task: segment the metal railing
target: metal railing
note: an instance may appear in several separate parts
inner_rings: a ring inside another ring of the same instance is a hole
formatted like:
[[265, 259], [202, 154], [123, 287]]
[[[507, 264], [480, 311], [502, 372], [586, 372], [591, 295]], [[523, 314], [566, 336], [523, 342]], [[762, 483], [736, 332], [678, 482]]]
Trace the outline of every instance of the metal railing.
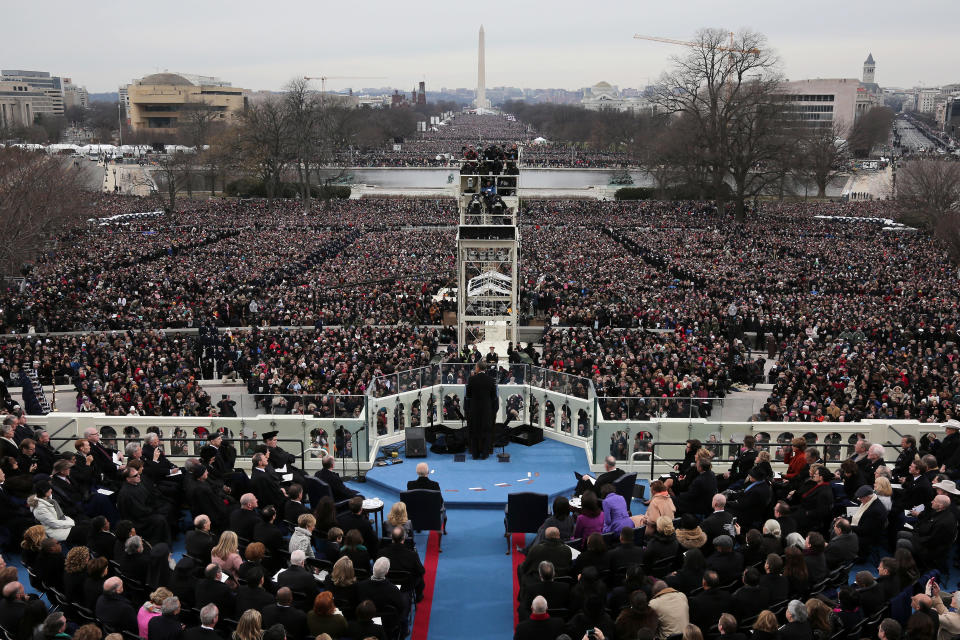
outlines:
[[720, 397], [677, 396], [667, 397], [597, 396], [598, 407], [604, 420], [613, 421], [634, 421], [655, 420], [661, 418], [700, 419], [708, 422], [745, 421], [758, 412], [764, 401], [757, 398], [744, 397], [735, 393]]

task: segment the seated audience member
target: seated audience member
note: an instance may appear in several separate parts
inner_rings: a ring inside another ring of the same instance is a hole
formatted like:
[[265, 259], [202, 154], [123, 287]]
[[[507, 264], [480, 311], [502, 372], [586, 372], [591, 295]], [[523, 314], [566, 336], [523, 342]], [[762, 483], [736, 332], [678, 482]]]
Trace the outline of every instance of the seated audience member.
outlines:
[[721, 614], [731, 611], [735, 608], [733, 596], [728, 592], [719, 588], [721, 586], [719, 576], [715, 571], [709, 569], [704, 572], [702, 583], [702, 591], [689, 599], [690, 622], [704, 629], [715, 628]]
[[832, 529], [830, 541], [826, 546], [824, 553], [824, 558], [829, 570], [835, 569], [842, 565], [854, 562], [857, 557], [859, 549], [859, 541], [848, 520], [842, 517], [835, 520]]
[[565, 627], [564, 621], [559, 618], [552, 618], [548, 612], [548, 601], [542, 596], [538, 596], [531, 602], [531, 614], [529, 618], [520, 622], [515, 629], [514, 640], [535, 640], [545, 638], [555, 638], [563, 632]]
[[763, 610], [758, 614], [757, 619], [753, 624], [751, 637], [755, 640], [779, 640], [779, 635], [778, 630], [780, 626], [774, 613], [769, 610]]
[[316, 525], [316, 521], [313, 515], [309, 513], [302, 513], [297, 520], [297, 524], [291, 537], [289, 543], [289, 550], [291, 553], [296, 550], [302, 550], [308, 558], [316, 558], [313, 546], [313, 533]]
[[708, 542], [708, 538], [701, 528], [695, 516], [691, 514], [685, 514], [680, 516], [680, 521], [679, 526], [676, 530], [676, 535], [679, 545], [685, 549], [700, 549], [702, 554], [705, 546]]
[[760, 586], [761, 574], [755, 567], [748, 567], [743, 573], [743, 585], [733, 593], [734, 611], [740, 621], [752, 618], [758, 614], [771, 603], [769, 599], [769, 593]]
[[[676, 539], [672, 520], [666, 516], [660, 516], [656, 523], [656, 531], [653, 536], [649, 537], [642, 553], [642, 562], [646, 572], [660, 578], [667, 574], [675, 565], [675, 560], [678, 554], [679, 545]], [[615, 555], [618, 549], [614, 549], [610, 555]], [[628, 530], [624, 528], [621, 533]]]
[[674, 572], [666, 577], [665, 581], [668, 585], [676, 590], [688, 595], [693, 591], [700, 588], [702, 583], [703, 574], [706, 568], [705, 560], [701, 551], [698, 548], [689, 549], [683, 553], [682, 566], [678, 571]]
[[719, 618], [717, 626], [721, 637], [725, 640], [746, 640], [747, 636], [743, 633], [738, 631], [738, 623], [736, 618], [729, 613], [724, 613]]
[[807, 609], [802, 601], [794, 599], [788, 603], [785, 615], [787, 622], [780, 631], [780, 636], [781, 640], [813, 640], [813, 635], [812, 628], [809, 622]]
[[604, 522], [603, 533], [617, 533], [624, 528], [633, 528], [633, 522], [629, 515], [625, 499], [616, 492], [612, 484], [605, 484], [600, 489], [603, 498], [602, 503]]
[[400, 585], [402, 591], [414, 594], [415, 602], [420, 602], [423, 598], [425, 569], [418, 553], [407, 544], [405, 530], [400, 526], [395, 526], [391, 533], [391, 544], [381, 548], [381, 556], [390, 560], [391, 571], [404, 572], [409, 576], [404, 583]]
[[[292, 589], [286, 587], [282, 587], [277, 590], [275, 603], [265, 606], [262, 612], [264, 626], [269, 627], [275, 624], [282, 624], [289, 637], [296, 638], [304, 638], [307, 634], [307, 614], [302, 610], [295, 607]], [[310, 606], [314, 603], [311, 599]]]
[[[655, 636], [658, 630], [659, 620], [657, 613], [649, 607], [648, 598], [645, 592], [641, 590], [636, 590], [631, 594], [629, 606], [622, 609], [616, 620], [615, 626], [616, 630], [616, 636], [622, 638], [635, 638], [643, 628]], [[608, 631], [603, 634], [608, 638]]]
[[318, 636], [322, 634], [329, 634], [331, 638], [338, 638], [345, 635], [348, 630], [348, 622], [341, 613], [336, 613], [336, 607], [332, 593], [327, 590], [318, 594], [315, 599], [311, 611], [307, 613], [307, 628], [311, 636]]
[[[161, 605], [160, 615], [152, 617], [148, 623], [146, 637], [150, 640], [181, 640], [183, 636], [184, 626], [178, 619], [181, 609], [181, 605], [177, 596], [172, 596], [165, 599]], [[75, 634], [73, 639], [78, 640]]]
[[305, 598], [303, 605], [304, 611], [310, 608], [318, 591], [317, 582], [310, 571], [304, 567], [306, 556], [301, 550], [292, 553], [290, 559], [290, 566], [279, 574], [276, 581], [277, 588], [288, 587], [291, 591], [304, 594]]
[[236, 600], [237, 604], [237, 610], [244, 611], [251, 609], [262, 610], [266, 606], [274, 602], [274, 598], [264, 587], [266, 578], [263, 572], [262, 568], [256, 566], [249, 569], [245, 574], [244, 583], [238, 588]]
[[194, 599], [195, 607], [202, 608], [208, 604], [215, 604], [220, 615], [226, 618], [234, 618], [235, 610], [235, 594], [228, 585], [222, 581], [223, 573], [218, 565], [211, 563], [204, 569], [203, 578], [195, 582]]
[[[410, 603], [394, 585], [385, 578], [390, 570], [390, 560], [382, 556], [375, 561], [370, 578], [358, 583], [358, 596], [361, 601], [368, 600], [373, 601], [378, 611], [383, 612], [388, 606], [393, 608], [399, 615], [398, 625], [403, 637], [407, 636], [407, 623]], [[397, 627], [389, 628], [385, 630], [392, 635], [397, 631]]]
[[592, 490], [587, 490], [581, 497], [581, 512], [577, 517], [572, 538], [586, 540], [594, 533], [602, 533], [604, 522], [603, 511], [599, 501], [596, 495]]
[[672, 521], [676, 513], [676, 507], [663, 481], [655, 479], [650, 485], [651, 496], [646, 513], [632, 516], [635, 528], [645, 528], [645, 536], [651, 536], [655, 533], [657, 519], [662, 516], [668, 517]]
[[811, 598], [806, 601], [805, 605], [814, 640], [830, 640], [836, 625], [836, 615], [825, 602], [816, 598]]
[[350, 619], [350, 612], [355, 610], [359, 602], [357, 591], [357, 582], [353, 565], [349, 557], [343, 556], [335, 562], [332, 570], [323, 583], [323, 588], [332, 593], [339, 609]]
[[545, 530], [545, 537], [541, 543], [532, 548], [518, 568], [518, 574], [521, 578], [534, 576], [538, 570], [540, 562], [547, 561], [552, 563], [558, 573], [567, 573], [572, 563], [572, 549], [561, 540], [559, 530], [553, 526]]
[[609, 569], [609, 559], [607, 555], [608, 551], [602, 535], [596, 531], [588, 537], [584, 546], [584, 549], [574, 561], [574, 573], [581, 573], [586, 567], [591, 566], [595, 567], [599, 572]]
[[689, 622], [689, 608], [687, 598], [684, 594], [675, 590], [662, 581], [656, 581], [651, 588], [651, 598], [648, 605], [656, 612], [658, 619], [657, 640], [664, 640], [673, 634], [682, 634]]
[[209, 563], [211, 559], [210, 554], [211, 549], [215, 546], [216, 542], [211, 532], [211, 522], [208, 516], [201, 514], [194, 517], [194, 528], [186, 533], [185, 540], [185, 548], [186, 554], [198, 559], [205, 564]]
[[343, 541], [343, 545], [340, 550], [341, 555], [351, 559], [355, 571], [359, 570], [365, 574], [369, 574], [372, 567], [372, 558], [367, 548], [363, 543], [363, 539], [359, 531], [355, 529], [350, 529], [345, 535]]
[[359, 603], [356, 607], [355, 618], [349, 622], [347, 635], [351, 638], [362, 638], [366, 640], [373, 637], [377, 640], [387, 640], [387, 636], [383, 625], [374, 623], [373, 619], [378, 613], [375, 605], [371, 600], [366, 600]]
[[165, 587], [161, 587], [150, 593], [148, 598], [137, 612], [137, 620], [140, 638], [148, 638], [148, 626], [150, 621], [155, 617], [162, 615], [162, 606], [164, 601], [174, 595]]
[[791, 587], [789, 578], [783, 575], [784, 562], [780, 555], [776, 554], [771, 554], [767, 556], [764, 566], [765, 573], [760, 577], [760, 586], [768, 595], [768, 599], [771, 604], [778, 604], [786, 601], [790, 595]]
[[530, 616], [530, 605], [536, 596], [542, 596], [552, 603], [552, 608], [567, 608], [571, 600], [571, 588], [569, 584], [555, 581], [556, 574], [554, 566], [548, 561], [539, 562], [537, 580], [529, 580], [521, 585], [520, 602], [518, 612], [521, 618], [526, 618]]
[[135, 635], [139, 633], [136, 610], [123, 593], [123, 581], [118, 577], [107, 578], [103, 585], [103, 591], [97, 601], [95, 611], [98, 620], [116, 630], [128, 632]]
[[811, 531], [807, 536], [805, 542], [805, 547], [803, 550], [804, 558], [807, 568], [808, 577], [811, 585], [816, 584], [828, 576], [828, 569], [824, 553], [825, 547], [823, 536], [818, 531]]
[[734, 549], [733, 539], [727, 535], [719, 535], [713, 541], [714, 553], [707, 557], [706, 562], [707, 568], [716, 571], [721, 585], [727, 585], [739, 578], [742, 573], [744, 564], [742, 554]]

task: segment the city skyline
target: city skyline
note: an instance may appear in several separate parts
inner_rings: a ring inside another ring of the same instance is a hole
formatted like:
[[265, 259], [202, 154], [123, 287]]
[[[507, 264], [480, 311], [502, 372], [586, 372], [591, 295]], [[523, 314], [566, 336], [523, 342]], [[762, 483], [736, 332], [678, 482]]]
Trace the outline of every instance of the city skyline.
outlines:
[[[960, 21], [960, 5], [918, 0], [908, 10], [890, 0], [840, 5], [819, 0], [800, 6], [780, 7], [753, 1], [739, 3], [736, 10], [700, 0], [656, 8], [601, 1], [587, 15], [560, 4], [545, 15], [534, 6], [493, 1], [476, 18], [428, 13], [435, 5], [402, 6], [377, 0], [365, 5], [336, 6], [336, 18], [328, 20], [329, 7], [275, 2], [268, 10], [250, 2], [218, 3], [171, 2], [173, 10], [162, 16], [136, 5], [114, 3], [77, 9], [75, 5], [56, 0], [50, 6], [14, 5], [5, 12], [12, 24], [40, 24], [53, 13], [60, 12], [77, 32], [110, 32], [102, 39], [67, 38], [47, 39], [39, 46], [35, 30], [22, 29], [6, 34], [0, 61], [5, 68], [46, 70], [86, 86], [91, 93], [111, 92], [132, 79], [164, 70], [219, 76], [236, 86], [254, 90], [277, 90], [293, 78], [305, 76], [387, 76], [380, 85], [407, 89], [426, 79], [427, 89], [476, 86], [476, 37], [481, 21], [486, 28], [486, 85], [577, 90], [603, 80], [622, 87], [642, 87], [656, 80], [683, 47], [632, 39], [634, 33], [687, 40], [700, 28], [751, 29], [764, 34], [781, 59], [786, 79], [858, 77], [867, 54], [872, 52], [877, 64], [877, 82], [882, 86], [936, 86], [960, 81], [960, 72], [954, 63], [952, 27]], [[374, 84], [369, 82], [331, 79], [326, 84], [330, 90]], [[296, 7], [297, 21], [284, 19]]]

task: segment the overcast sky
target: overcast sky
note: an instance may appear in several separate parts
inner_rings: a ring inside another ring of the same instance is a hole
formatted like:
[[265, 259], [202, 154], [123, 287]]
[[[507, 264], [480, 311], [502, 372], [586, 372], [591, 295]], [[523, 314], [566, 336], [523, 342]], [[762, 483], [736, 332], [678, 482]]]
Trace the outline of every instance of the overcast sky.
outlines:
[[670, 2], [590, 0], [443, 2], [366, 0], [342, 2], [315, 1], [169, 0], [160, 3], [51, 1], [4, 3], [0, 68], [44, 70], [72, 78], [92, 92], [113, 91], [133, 78], [164, 70], [213, 75], [248, 89], [278, 89], [295, 76], [385, 76], [384, 80], [329, 80], [328, 88], [388, 86], [409, 90], [422, 78], [430, 89], [476, 86], [477, 31], [482, 21], [486, 30], [486, 86], [581, 88], [603, 80], [622, 87], [641, 87], [656, 79], [682, 47], [632, 39], [634, 33], [688, 40], [700, 27], [749, 28], [764, 33], [781, 60], [787, 78], [860, 77], [863, 61], [871, 51], [877, 63], [877, 82], [882, 86], [935, 85], [960, 81], [959, 1], [955, 0], [807, 0], [799, 3], [786, 0], [675, 0]]

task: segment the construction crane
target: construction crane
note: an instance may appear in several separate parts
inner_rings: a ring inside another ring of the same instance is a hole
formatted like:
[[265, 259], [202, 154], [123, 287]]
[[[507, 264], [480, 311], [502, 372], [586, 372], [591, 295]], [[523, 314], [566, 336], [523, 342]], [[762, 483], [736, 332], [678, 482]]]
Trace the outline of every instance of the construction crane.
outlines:
[[353, 80], [360, 79], [368, 80], [375, 79], [386, 79], [386, 77], [378, 76], [374, 77], [368, 76], [319, 76], [315, 77], [304, 77], [304, 79], [309, 81], [314, 80], [321, 80], [321, 94], [326, 93], [326, 81], [329, 79], [338, 80], [349, 79]]
[[[691, 47], [700, 47], [700, 43], [660, 37], [635, 34], [632, 38], [637, 39], [667, 43]], [[758, 55], [762, 52], [757, 48], [745, 49], [739, 49], [734, 46], [734, 33], [729, 31], [730, 43], [728, 47], [717, 47], [718, 50], [731, 53], [746, 53]]]

